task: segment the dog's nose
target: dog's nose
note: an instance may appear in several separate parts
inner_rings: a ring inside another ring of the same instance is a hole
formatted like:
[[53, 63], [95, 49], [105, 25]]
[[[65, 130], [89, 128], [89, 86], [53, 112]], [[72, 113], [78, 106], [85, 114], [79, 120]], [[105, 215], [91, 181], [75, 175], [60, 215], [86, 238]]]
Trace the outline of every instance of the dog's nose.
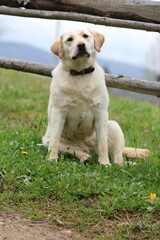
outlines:
[[83, 43], [79, 43], [77, 46], [79, 50], [84, 50], [85, 48], [85, 44]]

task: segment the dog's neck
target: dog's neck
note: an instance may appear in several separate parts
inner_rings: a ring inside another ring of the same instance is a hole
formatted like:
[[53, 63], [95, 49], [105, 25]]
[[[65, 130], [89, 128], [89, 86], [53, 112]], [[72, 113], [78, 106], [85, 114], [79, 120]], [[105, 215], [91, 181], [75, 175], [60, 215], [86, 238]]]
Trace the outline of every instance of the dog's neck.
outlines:
[[95, 68], [92, 66], [89, 67], [84, 69], [83, 69], [80, 71], [72, 70], [72, 69], [69, 71], [72, 76], [80, 76], [81, 74], [81, 76], [92, 73], [93, 71], [94, 73]]

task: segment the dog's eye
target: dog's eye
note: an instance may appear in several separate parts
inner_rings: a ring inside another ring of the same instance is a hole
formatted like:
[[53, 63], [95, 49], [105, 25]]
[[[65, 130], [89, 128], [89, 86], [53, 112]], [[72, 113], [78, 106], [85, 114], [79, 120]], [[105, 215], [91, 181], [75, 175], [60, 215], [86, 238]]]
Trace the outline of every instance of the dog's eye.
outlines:
[[83, 34], [84, 39], [85, 38], [86, 38], [90, 37], [86, 34]]
[[67, 42], [69, 42], [73, 41], [73, 38], [71, 37], [70, 36], [67, 40]]

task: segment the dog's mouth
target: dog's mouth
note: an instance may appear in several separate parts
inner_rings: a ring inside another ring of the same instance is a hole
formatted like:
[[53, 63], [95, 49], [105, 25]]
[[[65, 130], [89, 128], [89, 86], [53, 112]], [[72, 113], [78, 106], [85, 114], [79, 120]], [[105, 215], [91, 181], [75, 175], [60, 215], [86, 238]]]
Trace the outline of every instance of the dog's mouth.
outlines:
[[72, 60], [75, 60], [79, 58], [85, 57], [89, 58], [90, 56], [90, 54], [86, 51], [80, 51], [80, 53], [79, 51], [77, 55], [72, 57]]

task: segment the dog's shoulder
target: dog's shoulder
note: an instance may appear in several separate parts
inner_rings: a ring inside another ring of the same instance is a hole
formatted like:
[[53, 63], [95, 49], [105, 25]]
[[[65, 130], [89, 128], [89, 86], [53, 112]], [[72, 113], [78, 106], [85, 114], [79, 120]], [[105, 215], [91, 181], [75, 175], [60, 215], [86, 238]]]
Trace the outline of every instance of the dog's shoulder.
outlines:
[[64, 68], [62, 63], [61, 62], [52, 70], [51, 74], [52, 78], [53, 79], [58, 77], [59, 79], [59, 76], [63, 75], [64, 77], [65, 72], [66, 72]]

